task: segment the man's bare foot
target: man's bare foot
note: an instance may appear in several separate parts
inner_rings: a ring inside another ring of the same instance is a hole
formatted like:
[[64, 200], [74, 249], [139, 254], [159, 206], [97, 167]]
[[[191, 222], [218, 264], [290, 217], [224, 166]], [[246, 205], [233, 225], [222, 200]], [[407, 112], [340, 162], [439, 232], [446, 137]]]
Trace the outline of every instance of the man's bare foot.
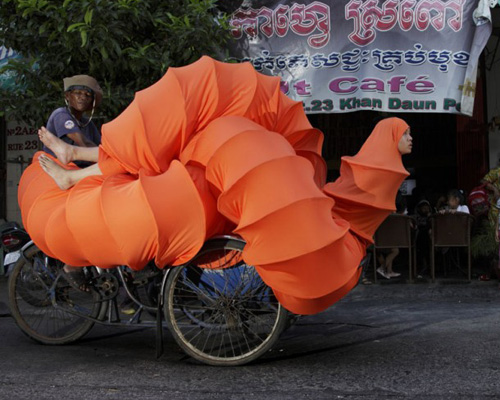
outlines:
[[73, 186], [75, 182], [74, 183], [71, 177], [71, 171], [65, 169], [60, 166], [50, 158], [44, 155], [40, 155], [38, 161], [44, 171], [52, 177], [61, 190], [66, 190]]
[[38, 135], [43, 144], [47, 147], [53, 151], [57, 158], [61, 163], [66, 164], [73, 160], [73, 146], [65, 142], [46, 129], [43, 125], [38, 131]]

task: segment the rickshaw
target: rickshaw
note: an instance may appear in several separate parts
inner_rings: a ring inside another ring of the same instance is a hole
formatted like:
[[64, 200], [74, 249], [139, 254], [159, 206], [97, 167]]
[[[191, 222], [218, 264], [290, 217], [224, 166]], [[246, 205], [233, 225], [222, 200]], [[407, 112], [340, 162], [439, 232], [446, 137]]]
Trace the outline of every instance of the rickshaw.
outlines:
[[[9, 282], [9, 300], [12, 316], [21, 330], [32, 339], [40, 343], [50, 345], [62, 345], [75, 342], [89, 332], [94, 324], [131, 327], [148, 326], [156, 329], [156, 356], [161, 356], [163, 349], [163, 328], [168, 328], [176, 342], [184, 352], [200, 362], [217, 366], [235, 366], [248, 363], [260, 357], [272, 348], [283, 331], [295, 317], [282, 307], [273, 294], [272, 290], [262, 280], [254, 267], [244, 262], [241, 254], [246, 242], [236, 236], [222, 236], [209, 239], [195, 257], [184, 265], [160, 269], [151, 265], [146, 274], [136, 274], [124, 265], [109, 269], [103, 269], [96, 266], [83, 267], [91, 291], [86, 292], [74, 287], [66, 280], [62, 262], [47, 256], [31, 241], [25, 244], [19, 251], [19, 258], [10, 273]], [[120, 301], [126, 298], [135, 305], [131, 314], [124, 314], [120, 309]]]

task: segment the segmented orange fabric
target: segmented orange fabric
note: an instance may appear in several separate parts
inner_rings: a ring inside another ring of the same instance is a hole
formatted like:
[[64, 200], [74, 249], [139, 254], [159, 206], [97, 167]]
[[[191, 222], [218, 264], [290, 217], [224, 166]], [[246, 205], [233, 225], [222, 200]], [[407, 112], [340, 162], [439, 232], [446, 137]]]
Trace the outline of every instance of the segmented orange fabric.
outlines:
[[[25, 170], [19, 186], [19, 199], [24, 224], [35, 243], [46, 253], [74, 266], [95, 265], [106, 268], [124, 264], [139, 270], [153, 257], [159, 267], [182, 264], [194, 256], [208, 237], [224, 233], [237, 233], [247, 241], [243, 256], [246, 262], [255, 265], [263, 280], [271, 286], [283, 306], [297, 314], [312, 314], [323, 310], [343, 296], [356, 284], [360, 272], [358, 266], [364, 255], [367, 242], [378, 225], [394, 208], [395, 193], [406, 175], [396, 146], [406, 126], [400, 119], [382, 120], [357, 156], [343, 159], [340, 179], [325, 186], [326, 165], [321, 156], [322, 133], [310, 126], [299, 102], [294, 102], [281, 93], [279, 79], [258, 74], [250, 64], [226, 64], [204, 57], [195, 63], [181, 68], [171, 68], [159, 82], [137, 94], [130, 106], [117, 118], [104, 126], [98, 164], [104, 175], [86, 178], [67, 191], [60, 191], [50, 177], [41, 170], [37, 160]], [[73, 164], [64, 168], [76, 169]]]

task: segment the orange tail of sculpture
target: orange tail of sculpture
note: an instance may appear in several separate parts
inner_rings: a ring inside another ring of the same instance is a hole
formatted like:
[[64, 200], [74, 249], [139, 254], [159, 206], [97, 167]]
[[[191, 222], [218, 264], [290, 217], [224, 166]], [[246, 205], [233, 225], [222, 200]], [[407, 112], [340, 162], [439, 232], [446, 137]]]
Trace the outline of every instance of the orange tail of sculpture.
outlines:
[[295, 313], [308, 314], [319, 312], [332, 303], [323, 301], [340, 295], [344, 287], [348, 282], [356, 283], [357, 268], [364, 254], [364, 249], [349, 233], [349, 223], [344, 220], [332, 220], [331, 212], [334, 202], [323, 193], [314, 181], [314, 166], [306, 159], [297, 155], [292, 146], [279, 134], [266, 130], [261, 126], [243, 117], [222, 117], [213, 122], [202, 132], [191, 155], [190, 163], [207, 166], [207, 179], [214, 187], [215, 194], [218, 198], [218, 209], [227, 218], [236, 224], [235, 232], [241, 235], [247, 242], [243, 255], [246, 262], [256, 266], [261, 277], [275, 292], [284, 306]]

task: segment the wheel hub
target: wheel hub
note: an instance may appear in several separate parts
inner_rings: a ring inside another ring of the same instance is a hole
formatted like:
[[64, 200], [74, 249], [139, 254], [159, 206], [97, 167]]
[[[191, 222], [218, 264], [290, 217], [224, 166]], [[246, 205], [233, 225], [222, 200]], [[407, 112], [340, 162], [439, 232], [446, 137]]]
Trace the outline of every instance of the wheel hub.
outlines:
[[113, 274], [109, 273], [103, 273], [97, 277], [96, 282], [96, 287], [103, 299], [104, 300], [109, 300], [117, 296], [119, 289], [119, 282], [117, 278]]

